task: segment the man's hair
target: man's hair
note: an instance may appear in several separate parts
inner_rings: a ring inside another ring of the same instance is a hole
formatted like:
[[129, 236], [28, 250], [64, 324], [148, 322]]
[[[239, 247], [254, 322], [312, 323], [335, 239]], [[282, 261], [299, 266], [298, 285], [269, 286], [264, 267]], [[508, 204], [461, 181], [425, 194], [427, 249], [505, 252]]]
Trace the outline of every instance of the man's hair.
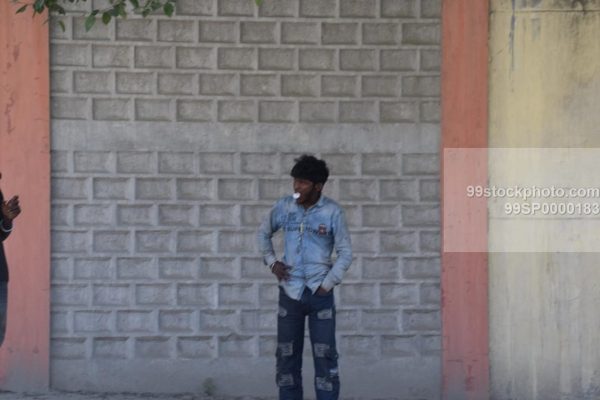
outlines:
[[296, 163], [292, 169], [290, 174], [293, 178], [304, 179], [308, 180], [314, 183], [320, 183], [324, 184], [327, 180], [329, 175], [329, 170], [324, 160], [320, 160], [311, 155], [305, 154], [294, 160]]

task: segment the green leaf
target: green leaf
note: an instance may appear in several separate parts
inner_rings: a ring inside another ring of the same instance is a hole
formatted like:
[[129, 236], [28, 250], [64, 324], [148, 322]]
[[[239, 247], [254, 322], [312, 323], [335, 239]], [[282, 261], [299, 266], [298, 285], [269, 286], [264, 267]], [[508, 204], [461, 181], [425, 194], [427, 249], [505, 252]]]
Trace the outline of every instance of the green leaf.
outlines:
[[89, 31], [94, 25], [96, 21], [96, 15], [97, 14], [93, 13], [86, 18], [85, 23], [85, 27], [86, 31]]
[[261, 5], [263, 2], [263, 0], [255, 0], [255, 2], [257, 6], [261, 6]]
[[164, 5], [163, 9], [164, 13], [168, 16], [170, 17], [173, 15], [174, 9], [173, 3], [168, 2]]
[[130, 2], [133, 6], [136, 9], [140, 7], [139, 2], [138, 0], [130, 0]]
[[44, 9], [45, 5], [45, 1], [43, 0], [36, 0], [34, 4], [33, 5], [34, 10], [38, 13], [42, 13]]
[[61, 20], [59, 20], [58, 23], [62, 30], [62, 32], [65, 32], [66, 30], [64, 22]]
[[27, 4], [19, 8], [16, 12], [18, 14], [23, 12], [27, 9], [28, 5]]
[[112, 17], [110, 13], [106, 12], [105, 11], [102, 15], [102, 22], [106, 25], [110, 22]]

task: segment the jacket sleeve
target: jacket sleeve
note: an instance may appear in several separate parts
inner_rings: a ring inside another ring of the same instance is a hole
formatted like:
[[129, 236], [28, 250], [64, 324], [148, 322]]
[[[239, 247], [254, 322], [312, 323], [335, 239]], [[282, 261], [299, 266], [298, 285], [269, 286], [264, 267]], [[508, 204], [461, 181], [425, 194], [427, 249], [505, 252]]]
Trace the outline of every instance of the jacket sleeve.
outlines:
[[348, 230], [344, 212], [341, 208], [335, 214], [333, 218], [334, 247], [336, 251], [337, 258], [334, 264], [324, 279], [321, 285], [324, 289], [329, 290], [335, 286], [342, 282], [343, 276], [350, 266], [352, 261], [352, 249], [350, 235]]
[[264, 219], [258, 231], [257, 240], [258, 238], [258, 246], [264, 261], [265, 265], [270, 265], [277, 260], [272, 242], [272, 235], [280, 229], [279, 216], [281, 212], [282, 203], [280, 202], [276, 203]]
[[[9, 227], [5, 227], [4, 215], [2, 213], [0, 209], [0, 242], [3, 242], [10, 234], [12, 230], [12, 222], [11, 222]], [[0, 204], [2, 204], [4, 200], [3, 197], [1, 190], [0, 192]]]
[[10, 234], [12, 230], [12, 223], [10, 229], [5, 229], [3, 220], [0, 220], [0, 242], [2, 242], [7, 239]]

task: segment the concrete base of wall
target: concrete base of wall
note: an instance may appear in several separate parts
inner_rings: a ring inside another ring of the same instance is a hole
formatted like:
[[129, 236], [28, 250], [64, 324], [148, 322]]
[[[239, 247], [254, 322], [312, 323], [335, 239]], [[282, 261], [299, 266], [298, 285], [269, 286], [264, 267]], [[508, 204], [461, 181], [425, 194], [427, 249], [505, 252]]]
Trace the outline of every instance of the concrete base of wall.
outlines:
[[[149, 361], [137, 360], [118, 361], [98, 360], [54, 360], [51, 367], [51, 383], [54, 390], [106, 392], [191, 393], [204, 393], [203, 382], [210, 377], [215, 384], [215, 395], [256, 396], [277, 396], [274, 380], [275, 359], [263, 357], [242, 361], [237, 359], [191, 360], [153, 360]], [[342, 388], [341, 399], [355, 398], [378, 399], [384, 398], [403, 399], [409, 398], [430, 399], [439, 399], [440, 362], [438, 357], [424, 358], [420, 360], [410, 359], [370, 360], [366, 358], [351, 357], [340, 359], [341, 382]], [[303, 376], [306, 397], [312, 398], [314, 394], [312, 382], [314, 372], [311, 358], [305, 358]]]

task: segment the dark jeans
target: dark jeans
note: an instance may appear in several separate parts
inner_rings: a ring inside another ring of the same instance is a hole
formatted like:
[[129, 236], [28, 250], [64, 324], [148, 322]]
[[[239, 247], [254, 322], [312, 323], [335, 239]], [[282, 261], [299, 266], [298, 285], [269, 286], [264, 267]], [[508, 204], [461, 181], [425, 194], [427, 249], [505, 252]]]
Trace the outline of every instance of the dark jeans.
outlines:
[[292, 299], [285, 294], [284, 290], [280, 288], [277, 338], [278, 344], [276, 353], [277, 361], [277, 367], [276, 382], [279, 388], [279, 400], [303, 400], [302, 378], [301, 374], [305, 326], [305, 317], [308, 316], [310, 337], [312, 346], [315, 374], [314, 384], [317, 400], [338, 400], [340, 384], [339, 380], [336, 345], [335, 340], [335, 311], [333, 289], [326, 295], [313, 294], [309, 289], [305, 289], [299, 301]]
[[0, 282], [0, 347], [4, 341], [6, 332], [7, 310], [7, 304], [8, 282]]

